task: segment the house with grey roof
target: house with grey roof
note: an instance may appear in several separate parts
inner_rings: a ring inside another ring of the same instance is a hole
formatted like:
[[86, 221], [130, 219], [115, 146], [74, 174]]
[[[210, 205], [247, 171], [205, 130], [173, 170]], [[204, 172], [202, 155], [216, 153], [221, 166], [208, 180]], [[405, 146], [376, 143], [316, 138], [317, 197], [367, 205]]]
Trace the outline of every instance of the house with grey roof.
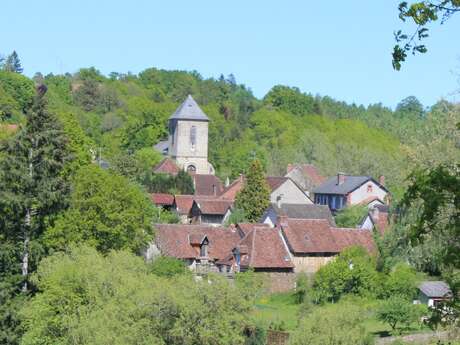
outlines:
[[363, 176], [347, 175], [339, 172], [337, 175], [328, 179], [313, 190], [315, 203], [321, 205], [328, 205], [330, 209], [334, 212], [339, 210], [346, 206], [359, 205], [357, 204], [374, 206], [377, 203], [384, 204], [388, 201], [389, 195], [389, 191], [385, 188], [383, 175], [378, 181], [369, 176]]
[[267, 224], [272, 227], [274, 227], [278, 224], [281, 217], [285, 217], [293, 219], [324, 219], [328, 221], [331, 226], [336, 226], [335, 222], [331, 212], [327, 205], [305, 204], [299, 204], [277, 203], [269, 205], [269, 207], [263, 215], [261, 219], [261, 223]]
[[452, 298], [452, 292], [448, 284], [443, 281], [424, 281], [418, 286], [419, 292], [418, 299], [416, 303], [426, 304], [430, 307], [436, 307], [439, 303], [447, 301]]

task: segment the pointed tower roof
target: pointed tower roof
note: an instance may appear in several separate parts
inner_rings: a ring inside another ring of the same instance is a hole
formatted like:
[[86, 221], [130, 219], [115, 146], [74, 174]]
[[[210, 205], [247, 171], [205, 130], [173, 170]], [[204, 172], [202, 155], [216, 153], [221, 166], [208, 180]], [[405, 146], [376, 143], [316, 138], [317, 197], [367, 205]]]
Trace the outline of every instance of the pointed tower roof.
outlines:
[[209, 119], [206, 115], [198, 105], [191, 95], [188, 95], [185, 101], [180, 105], [169, 119], [170, 120], [190, 120], [205, 121], [209, 121]]

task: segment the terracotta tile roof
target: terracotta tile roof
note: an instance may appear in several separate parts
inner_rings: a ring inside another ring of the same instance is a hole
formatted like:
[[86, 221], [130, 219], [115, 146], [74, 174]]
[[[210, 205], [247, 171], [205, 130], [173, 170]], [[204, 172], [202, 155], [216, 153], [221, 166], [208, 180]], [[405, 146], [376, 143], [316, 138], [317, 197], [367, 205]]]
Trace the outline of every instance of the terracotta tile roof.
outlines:
[[220, 198], [234, 201], [236, 198], [237, 193], [243, 188], [244, 184], [244, 177], [245, 176], [241, 175], [227, 187], [224, 189], [220, 196]]
[[199, 195], [201, 196], [205, 195], [212, 196], [220, 196], [223, 190], [223, 185], [221, 181], [217, 176], [209, 174], [193, 174], [192, 177], [194, 184], [195, 191], [195, 195]]
[[268, 176], [267, 178], [266, 176], [266, 181], [272, 191], [276, 190], [278, 188], [290, 178], [286, 177], [280, 177]]
[[254, 230], [254, 227], [269, 227], [269, 225], [264, 223], [238, 223], [237, 225], [236, 223], [236, 228], [239, 230], [243, 237], [250, 233], [250, 232]]
[[232, 207], [233, 202], [228, 200], [215, 199], [205, 198], [196, 197], [194, 201], [197, 205], [200, 210], [201, 214], [218, 215], [225, 215], [228, 209]]
[[156, 205], [169, 205], [169, 206], [173, 205], [174, 201], [174, 196], [170, 194], [162, 193], [151, 193], [150, 196], [152, 202]]
[[288, 251], [283, 242], [279, 229], [275, 229], [264, 226], [258, 226], [254, 224], [253, 229], [245, 236], [241, 240], [229, 255], [225, 259], [220, 261], [220, 263], [228, 265], [234, 265], [235, 263], [234, 252], [239, 252], [241, 257], [240, 262], [240, 266], [247, 268], [264, 269], [275, 269], [279, 268], [284, 269], [289, 269], [294, 267]]
[[287, 219], [284, 224], [282, 222], [281, 227], [290, 248], [293, 253], [338, 253], [348, 247], [356, 245], [364, 247], [368, 252], [373, 252], [375, 248], [372, 236], [372, 231], [356, 229], [331, 227], [328, 221], [323, 219], [319, 220], [303, 219]]
[[331, 232], [336, 243], [339, 251], [340, 252], [349, 247], [354, 246], [361, 246], [366, 249], [370, 253], [375, 252], [375, 247], [371, 231], [367, 230], [356, 229], [344, 228], [331, 228]]
[[274, 229], [265, 227], [254, 227], [254, 230], [252, 231], [240, 241], [239, 245], [243, 247], [247, 252], [248, 254], [242, 256], [241, 262], [241, 266], [255, 268], [293, 268], [294, 266], [290, 258], [290, 254], [289, 253], [284, 245], [278, 229]]
[[287, 173], [291, 172], [292, 170], [297, 169], [300, 171], [304, 178], [308, 178], [312, 183], [314, 187], [318, 186], [323, 183], [326, 179], [326, 177], [320, 174], [319, 170], [313, 165], [311, 164], [288, 164], [287, 169]]
[[330, 225], [328, 221], [324, 219], [313, 220], [311, 219], [287, 219], [287, 224], [281, 226], [289, 247], [293, 253], [338, 253], [339, 251], [330, 230]]
[[171, 158], [165, 158], [152, 169], [156, 173], [162, 173], [174, 175], [177, 175], [180, 170], [180, 169], [176, 164]]
[[174, 199], [174, 203], [176, 210], [177, 214], [184, 214], [188, 215], [190, 213], [193, 203], [195, 196], [191, 195], [176, 195]]
[[209, 241], [208, 248], [208, 255], [210, 259], [217, 260], [221, 260], [225, 258], [237, 244], [240, 238], [236, 230], [231, 228], [196, 225], [164, 224], [156, 224], [156, 235], [155, 242], [159, 249], [163, 255], [175, 257], [181, 259], [195, 259], [200, 257], [199, 246], [205, 235]]

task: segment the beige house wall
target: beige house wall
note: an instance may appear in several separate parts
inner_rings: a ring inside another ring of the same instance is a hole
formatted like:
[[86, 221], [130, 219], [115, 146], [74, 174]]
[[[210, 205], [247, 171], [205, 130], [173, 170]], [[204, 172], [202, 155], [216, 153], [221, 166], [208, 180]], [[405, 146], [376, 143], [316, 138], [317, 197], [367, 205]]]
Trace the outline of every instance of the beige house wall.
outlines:
[[277, 203], [278, 196], [281, 196], [281, 203], [300, 204], [314, 204], [311, 200], [292, 180], [288, 180], [279, 187], [271, 193], [270, 198], [271, 203]]
[[315, 273], [323, 266], [335, 258], [335, 256], [300, 256], [292, 255], [291, 258], [295, 266], [295, 272], [298, 273], [302, 272], [312, 274], [310, 273]]
[[[377, 184], [372, 181], [368, 181], [368, 182], [364, 184], [349, 195], [349, 205], [354, 205], [358, 204], [371, 197], [377, 197], [384, 202], [387, 192], [379, 187]], [[372, 190], [370, 193], [368, 190], [368, 185], [372, 186]]]

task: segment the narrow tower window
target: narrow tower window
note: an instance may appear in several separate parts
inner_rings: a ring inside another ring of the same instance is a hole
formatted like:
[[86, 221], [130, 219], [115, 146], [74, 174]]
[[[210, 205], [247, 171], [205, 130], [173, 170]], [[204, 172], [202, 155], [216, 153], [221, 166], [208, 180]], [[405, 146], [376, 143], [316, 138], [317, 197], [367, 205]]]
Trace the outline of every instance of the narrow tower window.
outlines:
[[196, 143], [196, 130], [197, 132], [196, 126], [192, 126], [190, 132], [190, 138], [191, 148], [194, 149], [195, 149]]

